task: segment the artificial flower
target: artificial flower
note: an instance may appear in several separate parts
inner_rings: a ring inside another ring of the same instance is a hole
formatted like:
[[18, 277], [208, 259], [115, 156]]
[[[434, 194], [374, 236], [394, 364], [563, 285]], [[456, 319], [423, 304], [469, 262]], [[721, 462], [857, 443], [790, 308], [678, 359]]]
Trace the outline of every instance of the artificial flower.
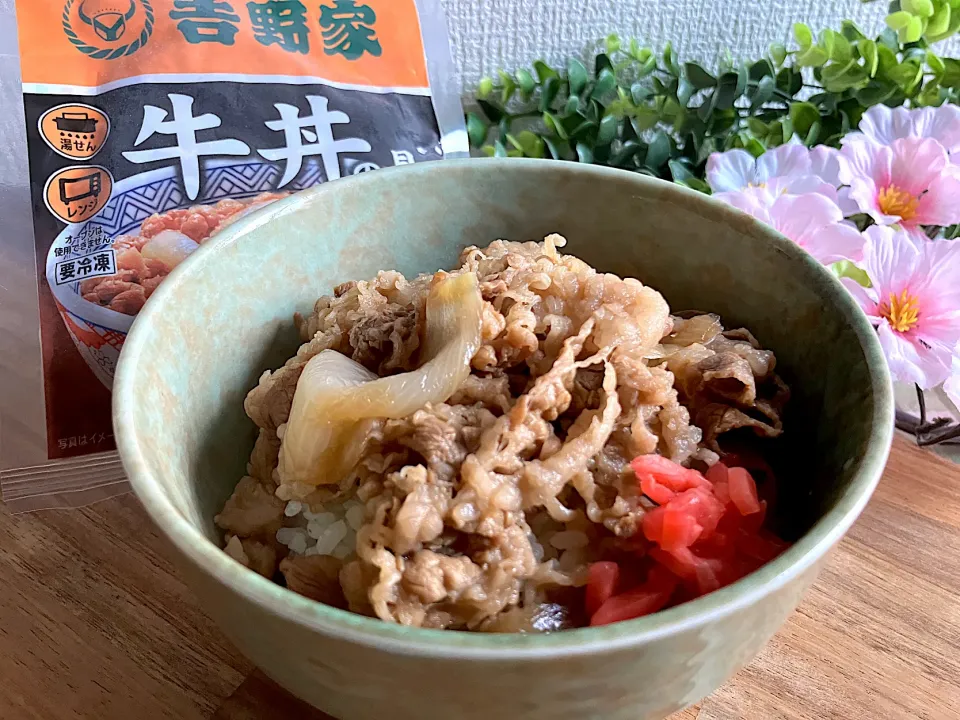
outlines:
[[917, 231], [923, 225], [946, 226], [960, 222], [960, 179], [948, 163], [947, 152], [938, 141], [928, 138], [909, 137], [895, 140], [888, 146], [864, 142], [845, 144], [839, 155], [839, 179], [850, 188], [849, 195], [861, 211], [867, 213], [880, 225], [899, 225], [908, 230]]
[[754, 188], [739, 192], [719, 193], [718, 198], [769, 225], [796, 243], [823, 264], [830, 264], [842, 260], [860, 261], [863, 256], [864, 239], [854, 226], [844, 221], [842, 212], [836, 204], [822, 194], [810, 193], [800, 195], [786, 194], [776, 194], [764, 188]]
[[960, 337], [960, 242], [923, 242], [904, 231], [882, 226], [872, 226], [865, 231], [864, 268], [871, 280], [873, 287], [865, 288], [846, 277], [842, 281], [877, 328], [880, 342], [894, 378], [902, 382], [917, 383], [923, 390], [935, 387], [950, 377]]
[[809, 150], [801, 144], [789, 143], [767, 151], [757, 159], [748, 152], [740, 149], [711, 154], [707, 161], [706, 172], [707, 182], [715, 193], [736, 192], [751, 188], [765, 188], [776, 194], [788, 192], [795, 194], [819, 192], [835, 196], [835, 186], [830, 186], [812, 172]]
[[843, 145], [866, 141], [879, 145], [891, 145], [897, 140], [910, 137], [934, 139], [940, 143], [948, 153], [960, 153], [960, 108], [946, 104], [940, 107], [928, 107], [909, 110], [903, 107], [891, 108], [884, 105], [874, 105], [863, 114], [859, 126], [860, 132], [850, 133], [840, 140]]

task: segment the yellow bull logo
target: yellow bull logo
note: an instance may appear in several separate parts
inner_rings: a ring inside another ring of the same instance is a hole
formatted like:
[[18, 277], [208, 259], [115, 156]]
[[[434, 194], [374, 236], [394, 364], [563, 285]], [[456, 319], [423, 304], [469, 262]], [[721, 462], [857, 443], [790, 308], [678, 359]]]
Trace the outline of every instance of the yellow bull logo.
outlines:
[[135, 0], [83, 0], [78, 9], [80, 20], [93, 28], [98, 37], [107, 42], [113, 42], [119, 40], [126, 31], [126, 22], [132, 18], [136, 11]]

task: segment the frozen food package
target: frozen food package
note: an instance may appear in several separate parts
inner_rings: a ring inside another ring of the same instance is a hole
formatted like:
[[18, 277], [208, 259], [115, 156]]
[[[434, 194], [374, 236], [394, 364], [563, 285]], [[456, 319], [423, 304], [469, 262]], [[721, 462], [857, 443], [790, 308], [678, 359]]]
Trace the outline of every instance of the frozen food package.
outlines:
[[33, 233], [2, 234], [5, 275], [16, 278], [17, 297], [0, 297], [5, 326], [15, 327], [4, 348], [5, 372], [0, 430], [0, 476], [5, 504], [14, 511], [83, 505], [128, 490], [113, 442], [110, 395], [114, 372], [128, 329], [153, 292], [190, 253], [236, 219], [272, 201], [315, 184], [385, 167], [469, 155], [441, 0], [16, 0]]

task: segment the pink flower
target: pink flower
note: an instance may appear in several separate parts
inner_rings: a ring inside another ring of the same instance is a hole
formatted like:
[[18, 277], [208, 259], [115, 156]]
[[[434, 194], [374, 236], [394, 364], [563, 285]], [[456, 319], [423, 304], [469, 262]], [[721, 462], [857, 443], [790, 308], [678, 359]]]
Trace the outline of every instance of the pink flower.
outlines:
[[850, 197], [849, 188], [844, 186], [840, 179], [840, 172], [839, 151], [826, 145], [817, 145], [808, 152], [811, 163], [811, 173], [836, 190], [836, 194], [830, 198], [836, 201], [845, 217], [853, 215], [859, 212], [859, 208], [856, 202]]
[[850, 187], [850, 196], [862, 212], [868, 213], [879, 225], [899, 224], [906, 229], [916, 229], [922, 225], [945, 226], [960, 222], [960, 204], [956, 199], [960, 190], [960, 178], [948, 166], [947, 152], [935, 139], [910, 137], [895, 140], [888, 146], [877, 145], [871, 142], [846, 143], [839, 156], [839, 179]]
[[835, 186], [829, 186], [813, 173], [809, 151], [801, 144], [789, 143], [767, 151], [757, 159], [745, 150], [736, 149], [721, 153], [712, 153], [708, 159], [706, 170], [707, 181], [715, 193], [740, 191], [752, 187], [766, 188], [777, 194], [788, 192], [797, 194], [809, 192], [824, 192], [835, 195]]
[[919, 241], [909, 234], [889, 227], [873, 226], [864, 232], [866, 239], [864, 268], [872, 281], [872, 288], [864, 288], [846, 277], [842, 281], [876, 327], [893, 376], [899, 381], [915, 383], [923, 389], [936, 387], [950, 376], [960, 336], [960, 243], [947, 241], [929, 242]]
[[720, 193], [715, 197], [749, 214], [780, 232], [808, 252], [821, 263], [828, 264], [842, 260], [860, 261], [863, 256], [864, 239], [855, 227], [843, 221], [843, 214], [837, 205], [824, 195], [816, 193], [809, 193], [801, 195], [783, 194], [777, 195], [765, 189], [755, 188], [738, 193]]
[[950, 153], [960, 152], [960, 108], [952, 105], [945, 105], [936, 108], [930, 107], [910, 110], [901, 107], [892, 109], [883, 105], [875, 105], [866, 111], [862, 117], [859, 125], [861, 132], [848, 134], [840, 141], [845, 145], [865, 140], [880, 145], [891, 145], [896, 140], [909, 137], [922, 138], [930, 138], [936, 140]]

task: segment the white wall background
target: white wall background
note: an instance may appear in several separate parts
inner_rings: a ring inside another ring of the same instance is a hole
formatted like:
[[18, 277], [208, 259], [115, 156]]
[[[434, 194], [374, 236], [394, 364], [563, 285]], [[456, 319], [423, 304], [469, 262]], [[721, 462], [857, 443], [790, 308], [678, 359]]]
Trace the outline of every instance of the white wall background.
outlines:
[[[501, 68], [510, 70], [540, 58], [558, 64], [613, 32], [660, 49], [670, 39], [682, 60], [696, 60], [710, 67], [726, 49], [736, 59], [760, 59], [771, 42], [785, 42], [791, 38], [793, 22], [806, 22], [815, 32], [828, 27], [838, 30], [842, 19], [852, 19], [869, 35], [881, 32], [888, 2], [881, 0], [864, 5], [858, 0], [660, 0], [443, 0], [450, 27], [454, 58], [460, 80], [467, 89], [474, 87], [478, 79]], [[954, 40], [940, 46], [945, 54], [949, 50], [956, 55], [960, 45]]]

